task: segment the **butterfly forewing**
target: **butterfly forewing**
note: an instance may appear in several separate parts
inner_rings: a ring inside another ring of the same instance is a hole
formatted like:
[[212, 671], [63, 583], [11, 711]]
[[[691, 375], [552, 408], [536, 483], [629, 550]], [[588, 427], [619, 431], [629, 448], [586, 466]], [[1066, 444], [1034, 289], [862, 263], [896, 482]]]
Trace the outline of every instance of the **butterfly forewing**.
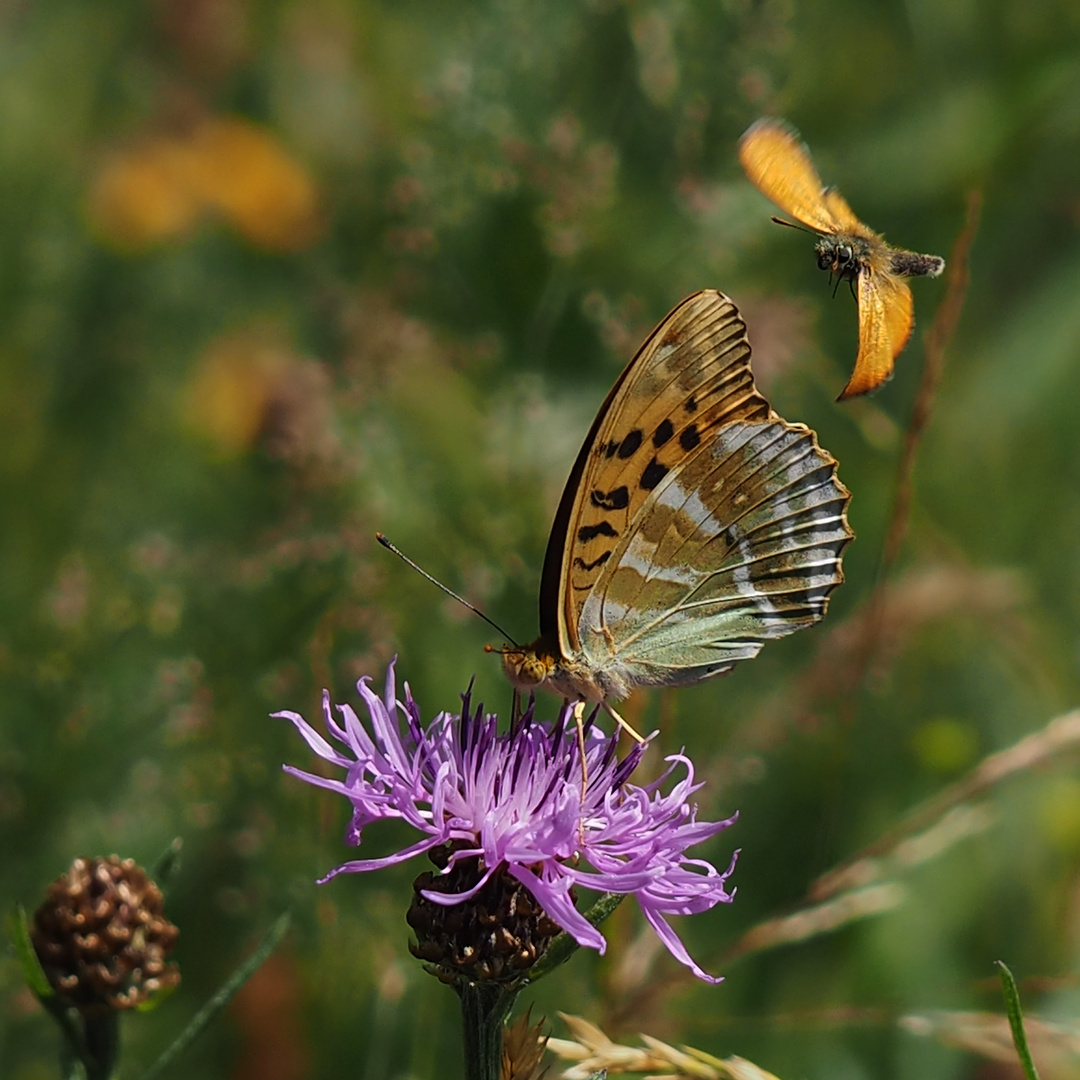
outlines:
[[712, 442], [659, 484], [608, 561], [582, 609], [580, 629], [583, 653], [589, 666], [617, 668], [630, 683], [694, 683], [757, 654], [766, 640], [786, 635], [823, 617], [828, 593], [841, 581], [840, 552], [851, 536], [844, 517], [848, 494], [835, 478], [835, 462], [818, 447], [810, 429], [775, 418], [757, 422], [735, 422], [725, 427]]
[[709, 291], [692, 295], [667, 316], [631, 362], [600, 412], [568, 483], [561, 513], [573, 491], [573, 501], [564, 532], [557, 538], [554, 529], [548, 551], [559, 540], [562, 552], [558, 609], [544, 613], [549, 602], [547, 565], [541, 599], [541, 630], [546, 633], [557, 619], [558, 636], [564, 656], [581, 648], [578, 632], [581, 610], [618, 541], [627, 534], [654, 489], [670, 471], [711, 440], [717, 428], [738, 419], [765, 418], [770, 408], [753, 385], [744, 325], [733, 304], [720, 293]]
[[761, 192], [779, 207], [813, 229], [825, 233], [836, 233], [846, 226], [845, 218], [859, 223], [842, 198], [834, 205], [826, 201], [822, 183], [806, 147], [792, 129], [776, 119], [762, 119], [753, 124], [739, 140], [739, 160], [748, 177]]

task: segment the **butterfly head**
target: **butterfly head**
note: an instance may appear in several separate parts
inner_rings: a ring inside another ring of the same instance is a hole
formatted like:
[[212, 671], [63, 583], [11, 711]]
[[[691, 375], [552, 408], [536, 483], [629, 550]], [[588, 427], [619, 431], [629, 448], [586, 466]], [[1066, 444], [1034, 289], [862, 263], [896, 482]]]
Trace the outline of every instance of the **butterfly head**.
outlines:
[[531, 690], [542, 684], [552, 675], [557, 665], [557, 657], [553, 650], [545, 646], [542, 638], [528, 646], [504, 646], [501, 651], [504, 669], [508, 679], [515, 688], [521, 690]]

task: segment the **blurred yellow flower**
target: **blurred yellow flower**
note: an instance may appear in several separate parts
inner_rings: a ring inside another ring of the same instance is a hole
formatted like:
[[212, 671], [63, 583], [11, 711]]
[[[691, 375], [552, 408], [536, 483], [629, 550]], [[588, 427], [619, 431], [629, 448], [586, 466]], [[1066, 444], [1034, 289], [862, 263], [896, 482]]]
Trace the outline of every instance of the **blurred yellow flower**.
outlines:
[[226, 457], [237, 456], [253, 445], [264, 425], [268, 406], [286, 361], [282, 352], [250, 333], [237, 333], [218, 338], [209, 345], [189, 379], [183, 404], [184, 416], [190, 427], [202, 435]]
[[214, 213], [226, 219], [250, 244], [268, 251], [298, 251], [313, 243], [319, 232], [318, 198], [313, 178], [270, 131], [243, 119], [208, 117], [183, 134], [157, 134], [115, 154], [101, 169], [90, 188], [88, 212], [93, 229], [103, 240], [122, 250], [136, 250], [186, 234], [203, 216]]
[[195, 169], [192, 177], [197, 191], [207, 205], [217, 208], [236, 229], [255, 246], [271, 250], [298, 250], [310, 245], [318, 230], [317, 198], [313, 181], [306, 169], [290, 155], [271, 133], [246, 121], [232, 118], [206, 120], [195, 129], [191, 139]]
[[339, 454], [329, 374], [321, 364], [292, 352], [273, 330], [264, 327], [224, 334], [211, 341], [189, 377], [181, 401], [182, 418], [188, 428], [201, 436], [226, 458], [247, 452], [258, 442], [269, 457], [301, 467], [330, 464]]
[[114, 155], [99, 172], [93, 184], [89, 199], [89, 214], [92, 226], [101, 238], [122, 249], [138, 249], [185, 233], [196, 223], [200, 209], [199, 201], [186, 177], [191, 173], [191, 148], [178, 140], [160, 137]]

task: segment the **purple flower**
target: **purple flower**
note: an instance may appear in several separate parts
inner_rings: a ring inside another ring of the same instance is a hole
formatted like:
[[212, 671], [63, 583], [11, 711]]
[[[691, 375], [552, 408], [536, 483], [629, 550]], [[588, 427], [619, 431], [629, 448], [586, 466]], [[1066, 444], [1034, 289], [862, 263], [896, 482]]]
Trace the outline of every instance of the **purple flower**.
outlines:
[[[350, 705], [337, 705], [342, 721], [335, 721], [328, 693], [324, 692], [324, 722], [338, 749], [320, 735], [298, 714], [286, 711], [274, 715], [290, 719], [317, 755], [344, 770], [342, 779], [328, 779], [287, 765], [286, 771], [312, 784], [344, 795], [354, 807], [346, 842], [359, 846], [363, 828], [374, 820], [402, 818], [423, 835], [418, 842], [386, 858], [345, 862], [320, 880], [326, 882], [339, 873], [369, 871], [396, 864], [448, 842], [454, 847], [444, 874], [459, 860], [479, 857], [483, 877], [475, 886], [457, 894], [423, 890], [426, 900], [448, 906], [470, 899], [502, 865], [533, 894], [550, 918], [583, 945], [605, 952], [605, 939], [574, 906], [572, 886], [635, 896], [644, 914], [672, 954], [704, 981], [719, 982], [694, 963], [666, 917], [691, 914], [734, 899], [725, 886], [738, 853], [722, 873], [707, 861], [687, 857], [686, 850], [718, 834], [736, 819], [699, 823], [689, 797], [698, 790], [690, 760], [683, 753], [668, 757], [669, 767], [659, 780], [642, 787], [627, 782], [647, 747], [636, 745], [621, 762], [616, 756], [617, 736], [605, 736], [590, 720], [585, 726], [587, 788], [583, 799], [578, 735], [569, 705], [553, 727], [533, 720], [531, 708], [509, 733], [498, 734], [496, 715], [471, 714], [469, 695], [464, 695], [462, 714], [439, 713], [425, 729], [407, 683], [404, 702], [397, 700], [394, 663], [390, 662], [382, 701], [370, 688], [366, 677], [357, 683], [371, 720], [366, 728]], [[661, 790], [680, 766], [684, 773], [664, 795]]]

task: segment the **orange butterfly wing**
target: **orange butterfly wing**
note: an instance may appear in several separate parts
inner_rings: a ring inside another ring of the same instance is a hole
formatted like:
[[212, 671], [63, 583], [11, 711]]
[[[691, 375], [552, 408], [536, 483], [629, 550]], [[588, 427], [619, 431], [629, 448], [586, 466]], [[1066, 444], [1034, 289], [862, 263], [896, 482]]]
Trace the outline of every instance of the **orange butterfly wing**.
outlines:
[[860, 221], [837, 189], [830, 187], [823, 190], [822, 197], [827, 207], [838, 223], [840, 232], [849, 233], [856, 235], [881, 239]]
[[871, 392], [891, 377], [896, 357], [908, 342], [913, 326], [913, 300], [910, 288], [902, 278], [884, 269], [862, 271], [858, 278], [859, 350], [852, 376], [837, 400], [841, 400]]
[[741, 138], [739, 144], [739, 160], [747, 176], [763, 195], [804, 224], [822, 233], [833, 234], [855, 226], [862, 227], [840, 194], [824, 188], [805, 145], [788, 125], [776, 119], [764, 118], [754, 123]]

